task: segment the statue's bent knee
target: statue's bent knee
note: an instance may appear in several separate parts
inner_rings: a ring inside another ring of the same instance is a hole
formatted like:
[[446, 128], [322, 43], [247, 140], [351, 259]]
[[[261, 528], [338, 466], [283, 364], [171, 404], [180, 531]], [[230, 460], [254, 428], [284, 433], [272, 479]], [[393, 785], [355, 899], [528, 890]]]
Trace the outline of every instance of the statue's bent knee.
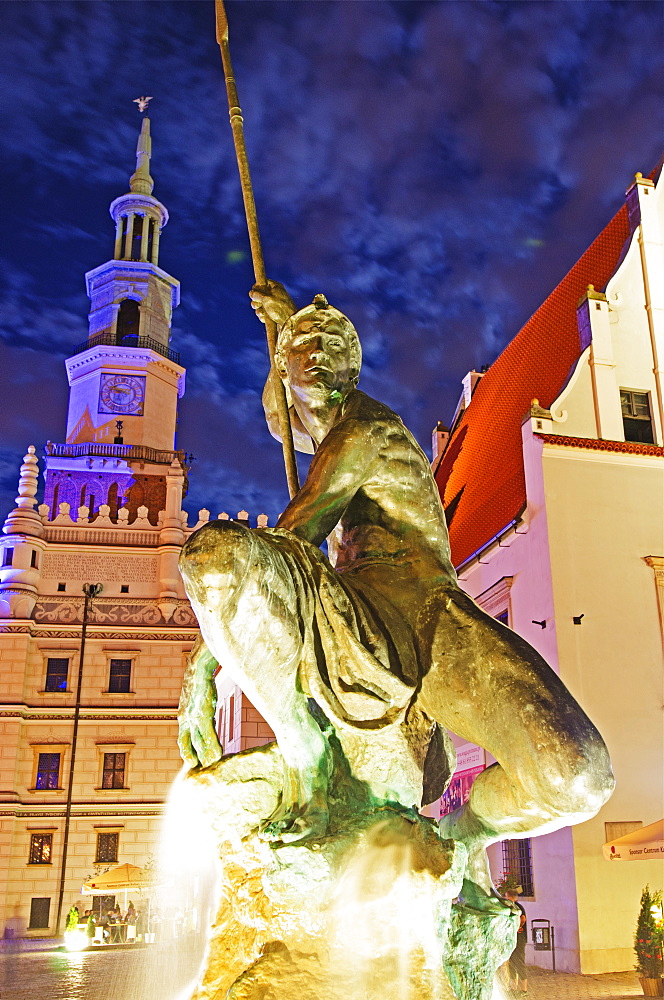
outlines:
[[180, 569], [186, 582], [190, 584], [202, 583], [213, 586], [223, 580], [227, 584], [232, 584], [233, 580], [243, 576], [250, 558], [253, 542], [250, 529], [231, 521], [215, 520], [203, 526], [191, 535], [182, 548], [179, 563]]
[[595, 815], [611, 796], [615, 787], [615, 781], [607, 748], [598, 732], [589, 746], [588, 763], [581, 778], [582, 787], [580, 795], [581, 799], [586, 802], [591, 815]]
[[610, 797], [615, 787], [615, 782], [607, 749], [599, 734], [595, 732], [569, 753], [557, 753], [555, 759], [540, 767], [537, 800], [537, 805], [551, 819], [566, 817], [575, 822], [593, 817]]

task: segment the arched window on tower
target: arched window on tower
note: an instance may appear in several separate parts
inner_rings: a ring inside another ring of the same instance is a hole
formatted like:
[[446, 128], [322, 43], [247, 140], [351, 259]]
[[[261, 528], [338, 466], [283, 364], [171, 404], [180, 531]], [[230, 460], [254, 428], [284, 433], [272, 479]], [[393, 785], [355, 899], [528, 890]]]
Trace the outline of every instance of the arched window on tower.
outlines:
[[137, 341], [139, 333], [139, 326], [140, 316], [138, 303], [132, 299], [126, 299], [121, 302], [117, 320], [117, 333], [116, 342], [118, 345], [133, 346]]

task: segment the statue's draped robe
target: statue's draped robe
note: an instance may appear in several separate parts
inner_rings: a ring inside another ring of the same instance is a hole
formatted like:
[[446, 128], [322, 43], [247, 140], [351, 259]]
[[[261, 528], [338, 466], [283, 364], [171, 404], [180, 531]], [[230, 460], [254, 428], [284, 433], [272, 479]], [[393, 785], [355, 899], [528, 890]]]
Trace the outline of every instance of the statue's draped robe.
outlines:
[[267, 574], [285, 575], [297, 606], [294, 610], [301, 625], [303, 645], [300, 673], [302, 686], [334, 721], [349, 724], [356, 728], [375, 729], [394, 722], [405, 712], [415, 692], [420, 674], [413, 632], [400, 611], [359, 574], [337, 572], [318, 548], [287, 530], [264, 528], [251, 533], [265, 543], [261, 558], [271, 563]]

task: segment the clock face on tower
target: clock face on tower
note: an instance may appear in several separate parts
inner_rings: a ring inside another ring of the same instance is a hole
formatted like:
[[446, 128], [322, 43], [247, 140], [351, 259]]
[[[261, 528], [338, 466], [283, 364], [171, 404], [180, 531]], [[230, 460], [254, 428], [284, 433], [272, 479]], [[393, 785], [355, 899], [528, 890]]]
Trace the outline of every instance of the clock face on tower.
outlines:
[[112, 374], [102, 373], [101, 377], [98, 409], [98, 413], [120, 413], [135, 416], [143, 416], [143, 411], [145, 392], [145, 376], [138, 376], [122, 374]]

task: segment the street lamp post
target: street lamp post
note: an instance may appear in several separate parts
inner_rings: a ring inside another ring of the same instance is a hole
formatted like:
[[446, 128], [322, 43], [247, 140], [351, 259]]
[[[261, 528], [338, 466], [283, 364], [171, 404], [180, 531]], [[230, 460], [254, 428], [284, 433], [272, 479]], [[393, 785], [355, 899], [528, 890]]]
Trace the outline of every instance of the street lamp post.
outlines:
[[60, 929], [64, 897], [69, 833], [72, 805], [74, 773], [80, 713], [83, 670], [87, 627], [90, 604], [92, 600], [98, 596], [102, 589], [102, 584], [83, 584], [84, 601], [80, 649], [72, 739], [63, 840], [62, 855], [56, 923], [56, 936], [60, 934]]

